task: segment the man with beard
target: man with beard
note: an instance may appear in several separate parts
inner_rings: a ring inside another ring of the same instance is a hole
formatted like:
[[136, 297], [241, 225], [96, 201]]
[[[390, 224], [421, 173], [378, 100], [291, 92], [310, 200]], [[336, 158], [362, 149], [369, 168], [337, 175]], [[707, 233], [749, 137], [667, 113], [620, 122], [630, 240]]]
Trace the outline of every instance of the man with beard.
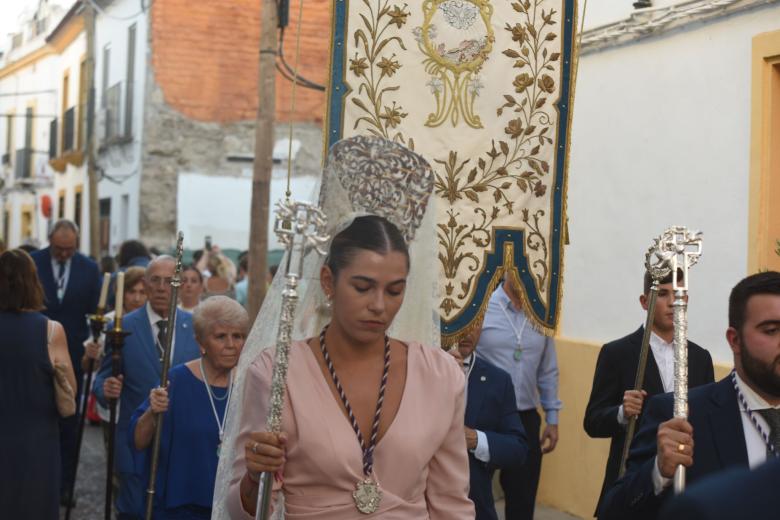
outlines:
[[693, 483], [702, 478], [732, 467], [755, 468], [780, 452], [780, 325], [780, 272], [763, 272], [746, 277], [733, 288], [729, 301], [729, 326], [726, 337], [733, 352], [735, 370], [721, 381], [693, 389], [689, 394], [689, 419], [673, 418], [673, 399], [671, 394], [656, 396], [648, 401], [639, 432], [633, 443], [625, 475], [606, 496], [602, 508], [603, 518], [656, 518], [660, 507], [671, 494], [671, 483], [676, 467], [681, 464], [687, 468], [687, 483]]

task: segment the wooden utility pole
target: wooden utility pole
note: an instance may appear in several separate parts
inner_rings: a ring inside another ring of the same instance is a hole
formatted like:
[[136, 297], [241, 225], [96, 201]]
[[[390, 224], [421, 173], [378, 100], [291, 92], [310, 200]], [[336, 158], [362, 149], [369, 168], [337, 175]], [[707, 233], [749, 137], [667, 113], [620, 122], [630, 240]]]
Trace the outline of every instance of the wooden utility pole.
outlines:
[[90, 2], [83, 2], [86, 34], [86, 77], [88, 91], [86, 113], [86, 128], [85, 151], [89, 187], [88, 192], [89, 234], [90, 254], [95, 260], [99, 260], [101, 255], [100, 246], [98, 191], [98, 179], [95, 161], [94, 125], [95, 117], [95, 10]]
[[248, 311], [251, 321], [255, 319], [265, 296], [266, 288], [270, 186], [273, 164], [275, 101], [275, 66], [277, 43], [277, 22], [278, 16], [276, 0], [261, 0], [259, 68], [258, 95], [252, 192], [249, 254], [248, 261], [249, 278], [248, 297]]

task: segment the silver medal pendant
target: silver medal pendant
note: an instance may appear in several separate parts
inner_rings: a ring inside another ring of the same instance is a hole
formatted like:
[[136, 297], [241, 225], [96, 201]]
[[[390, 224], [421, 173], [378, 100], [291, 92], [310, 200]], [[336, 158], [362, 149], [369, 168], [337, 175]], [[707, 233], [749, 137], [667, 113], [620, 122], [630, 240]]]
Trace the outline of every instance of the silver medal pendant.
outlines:
[[370, 514], [377, 511], [382, 497], [382, 493], [377, 483], [370, 478], [367, 478], [357, 483], [356, 489], [353, 493], [353, 497], [358, 511], [364, 514]]

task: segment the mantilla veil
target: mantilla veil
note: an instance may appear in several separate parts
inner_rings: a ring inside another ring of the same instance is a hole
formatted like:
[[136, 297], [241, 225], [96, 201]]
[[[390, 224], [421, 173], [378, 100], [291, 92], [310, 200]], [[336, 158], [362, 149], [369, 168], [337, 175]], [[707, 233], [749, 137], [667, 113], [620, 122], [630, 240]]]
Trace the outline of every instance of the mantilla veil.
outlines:
[[[440, 346], [439, 313], [435, 310], [438, 299], [435, 222], [436, 214], [431, 195], [434, 187], [434, 173], [425, 159], [399, 144], [374, 136], [357, 136], [334, 143], [329, 153], [321, 183], [318, 204], [328, 219], [328, 230], [331, 238], [350, 225], [356, 217], [371, 214], [385, 217], [399, 228], [409, 245], [411, 265], [404, 302], [389, 331], [389, 336], [403, 340], [415, 340], [435, 348]], [[274, 346], [281, 313], [282, 291], [286, 282], [281, 267], [271, 285], [247, 340], [236, 370], [233, 392], [244, 397], [231, 405], [226, 420], [225, 434], [216, 479], [212, 520], [230, 520], [226, 503], [233, 462], [240, 447], [235, 446], [243, 410], [259, 400], [269, 400], [267, 395], [244, 395], [244, 379], [249, 366], [262, 350]], [[307, 253], [298, 290], [300, 297], [294, 320], [293, 339], [301, 340], [315, 336], [330, 319], [318, 276], [325, 259], [312, 250]], [[286, 255], [280, 265], [286, 265]]]

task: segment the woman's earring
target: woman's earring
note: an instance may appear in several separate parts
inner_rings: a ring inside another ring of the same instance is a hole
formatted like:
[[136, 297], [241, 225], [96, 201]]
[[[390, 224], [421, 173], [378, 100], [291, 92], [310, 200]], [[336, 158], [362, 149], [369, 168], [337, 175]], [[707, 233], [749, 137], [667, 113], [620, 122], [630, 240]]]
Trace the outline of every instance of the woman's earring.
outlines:
[[332, 296], [328, 294], [326, 295], [326, 299], [327, 299], [325, 304], [326, 306], [326, 308], [331, 309], [332, 307]]

